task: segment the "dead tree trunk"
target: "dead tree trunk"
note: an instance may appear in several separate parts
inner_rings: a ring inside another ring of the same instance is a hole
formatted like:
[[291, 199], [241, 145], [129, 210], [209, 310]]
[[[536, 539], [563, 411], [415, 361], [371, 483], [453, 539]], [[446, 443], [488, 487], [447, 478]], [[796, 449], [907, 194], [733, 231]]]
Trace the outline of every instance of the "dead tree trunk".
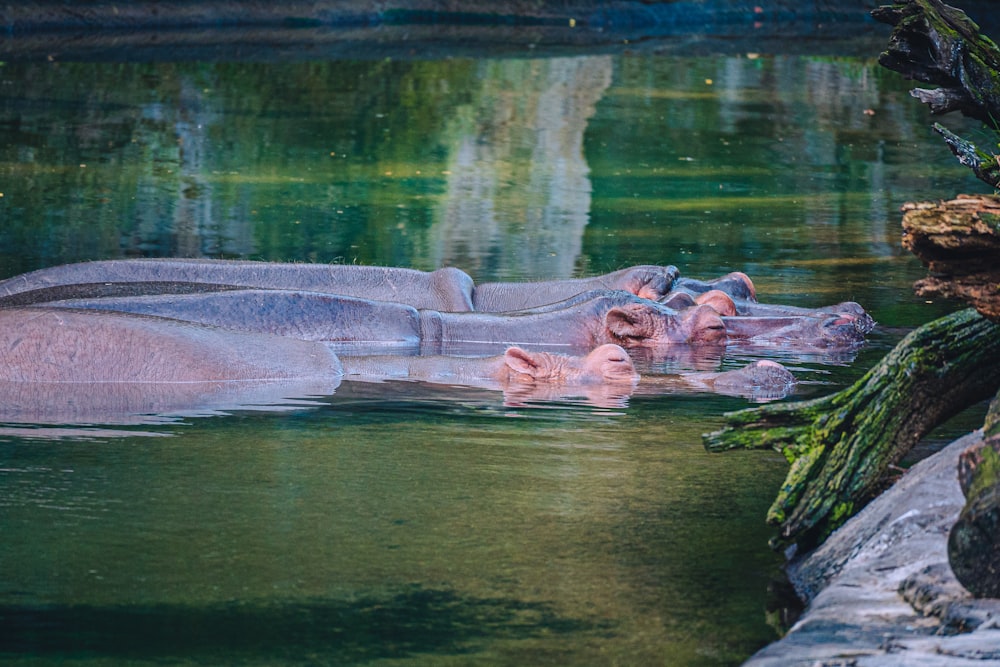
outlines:
[[781, 528], [773, 546], [795, 543], [804, 548], [815, 546], [859, 509], [883, 487], [889, 466], [898, 461], [930, 429], [966, 407], [992, 395], [1000, 386], [1000, 327], [969, 308], [916, 329], [856, 384], [834, 395], [806, 402], [769, 405], [727, 414], [727, 428], [703, 436], [709, 452], [738, 448], [773, 448], [783, 453], [792, 465], [766, 519]]

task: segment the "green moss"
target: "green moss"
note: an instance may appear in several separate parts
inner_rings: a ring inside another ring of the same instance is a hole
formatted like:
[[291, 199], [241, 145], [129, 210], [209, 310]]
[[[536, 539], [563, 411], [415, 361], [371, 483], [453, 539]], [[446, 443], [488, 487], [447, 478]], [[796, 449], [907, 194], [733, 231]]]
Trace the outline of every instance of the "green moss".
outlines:
[[979, 218], [995, 233], [1000, 234], [1000, 215], [986, 212], [981, 212]]
[[968, 498], [975, 498], [980, 496], [989, 488], [1000, 486], [1000, 455], [992, 448], [988, 446], [983, 448], [982, 453], [982, 461], [977, 468], [971, 485], [967, 494]]
[[987, 414], [983, 428], [984, 434], [988, 437], [996, 435], [1000, 435], [1000, 390], [993, 399]]

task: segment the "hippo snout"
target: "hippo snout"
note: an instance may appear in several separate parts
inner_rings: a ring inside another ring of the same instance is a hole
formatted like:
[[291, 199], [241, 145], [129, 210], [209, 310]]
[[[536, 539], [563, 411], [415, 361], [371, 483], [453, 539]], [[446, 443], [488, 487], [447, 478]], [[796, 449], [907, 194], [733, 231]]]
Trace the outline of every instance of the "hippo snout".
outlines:
[[848, 315], [840, 315], [827, 318], [822, 322], [821, 335], [823, 342], [831, 346], [850, 346], [864, 342], [866, 333], [870, 331], [874, 323], [866, 313], [862, 318]]
[[726, 343], [728, 335], [725, 323], [715, 309], [707, 305], [698, 305], [684, 311], [683, 325], [687, 335], [686, 342], [696, 344], [711, 344]]

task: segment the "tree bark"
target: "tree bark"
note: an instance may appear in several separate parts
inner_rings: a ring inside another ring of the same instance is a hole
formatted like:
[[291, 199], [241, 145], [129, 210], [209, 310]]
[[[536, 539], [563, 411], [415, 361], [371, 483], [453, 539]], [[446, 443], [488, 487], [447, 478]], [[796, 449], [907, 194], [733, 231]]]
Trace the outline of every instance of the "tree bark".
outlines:
[[1000, 197], [980, 195], [961, 195], [954, 200], [936, 203], [910, 203], [903, 206], [903, 246], [915, 254], [935, 274], [917, 282], [915, 288], [920, 296], [935, 295], [950, 298], [963, 298], [986, 317], [1000, 323]]
[[[911, 91], [912, 95], [928, 106], [933, 114], [942, 114], [957, 111], [982, 121], [996, 131], [1000, 131], [1000, 50], [994, 42], [980, 33], [978, 26], [962, 11], [936, 0], [906, 0], [875, 9], [871, 14], [875, 19], [894, 26], [887, 49], [879, 58], [879, 63], [910, 78], [941, 87], [931, 90], [917, 88]], [[939, 125], [934, 126], [962, 164], [970, 167], [979, 178], [994, 187], [1000, 187], [1000, 157], [991, 152], [979, 149], [973, 143], [955, 135]]]
[[934, 90], [915, 89], [911, 94], [929, 106], [932, 113], [941, 114], [956, 110], [1000, 130], [1000, 50], [992, 40], [980, 34], [979, 27], [965, 13], [938, 0], [905, 0], [872, 10], [872, 16], [877, 20], [894, 26], [887, 50], [879, 56], [880, 64], [913, 79], [941, 87]]
[[781, 529], [771, 545], [778, 547], [795, 542], [800, 548], [812, 548], [864, 506], [884, 486], [889, 466], [899, 461], [923, 435], [967, 406], [992, 395], [1000, 386], [1000, 327], [969, 308], [916, 329], [856, 384], [834, 395], [806, 402], [769, 405], [727, 414], [727, 428], [703, 436], [706, 448], [713, 452], [736, 448], [773, 448], [783, 453], [792, 466], [766, 518]]

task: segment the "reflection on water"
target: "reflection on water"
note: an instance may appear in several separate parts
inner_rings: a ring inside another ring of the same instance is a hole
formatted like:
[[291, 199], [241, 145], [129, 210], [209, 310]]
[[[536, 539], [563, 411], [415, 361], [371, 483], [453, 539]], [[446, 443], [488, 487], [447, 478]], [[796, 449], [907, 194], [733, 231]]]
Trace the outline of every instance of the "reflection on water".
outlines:
[[323, 655], [328, 664], [359, 664], [377, 660], [408, 658], [422, 654], [465, 654], [484, 641], [527, 640], [550, 636], [614, 633], [609, 621], [561, 617], [549, 604], [512, 599], [468, 597], [449, 590], [427, 590], [415, 585], [395, 594], [344, 601], [336, 600], [273, 605], [221, 604], [199, 607], [177, 605], [90, 607], [86, 606], [44, 607], [0, 607], [0, 622], [4, 622], [6, 639], [0, 639], [0, 652], [29, 653], [63, 659], [85, 652], [103, 655], [113, 659], [190, 659], [225, 662], [309, 661], [312, 656]]
[[[3, 614], [25, 631], [0, 643], [7, 658], [63, 658], [81, 651], [110, 664], [124, 653], [141, 662], [180, 657], [211, 665], [222, 651], [262, 665], [281, 653], [297, 664], [314, 658], [307, 649], [320, 650], [325, 662], [379, 655], [388, 641], [415, 664], [438, 664], [463, 657], [491, 664], [587, 664], [609, 650], [631, 664], [646, 664], [674, 651], [679, 656], [710, 652], [723, 664], [746, 652], [768, 634], [758, 603], [768, 578], [776, 574], [773, 553], [745, 546], [764, 537], [751, 516], [764, 510], [768, 500], [746, 485], [755, 476], [776, 484], [782, 467], [774, 457], [744, 456], [709, 470], [697, 438], [705, 406], [691, 403], [668, 414], [651, 404], [636, 404], [627, 415], [544, 411], [526, 419], [454, 403], [357, 401], [295, 417], [200, 420], [167, 439], [44, 443], [18, 440], [1, 444], [4, 466]], [[290, 634], [256, 633], [236, 649], [234, 634], [271, 621]], [[414, 625], [451, 637], [413, 645]], [[174, 648], [166, 649], [159, 620], [171, 627]], [[121, 635], [130, 628], [142, 633], [148, 644]], [[113, 620], [134, 613], [137, 620], [123, 628]], [[697, 507], [698, 521], [682, 521], [691, 507]]]
[[[737, 268], [753, 276], [762, 300], [814, 307], [852, 299], [863, 304], [880, 324], [866, 347], [845, 357], [731, 349], [711, 359], [683, 355], [639, 360], [642, 373], [735, 367], [761, 355], [787, 363], [800, 379], [798, 395], [821, 395], [855, 380], [908, 329], [953, 307], [914, 299], [908, 286], [924, 269], [899, 248], [898, 207], [904, 200], [939, 197], [979, 187], [937, 141], [904, 83], [869, 60], [786, 56], [687, 58], [621, 55], [543, 60], [330, 61], [293, 64], [4, 64], [0, 70], [0, 278], [63, 262], [127, 256], [226, 256], [288, 261], [345, 261], [429, 269], [455, 262], [481, 281], [590, 275], [634, 264], [677, 264], [684, 274], [708, 278]], [[0, 660], [12, 664], [309, 663], [734, 665], [776, 635], [765, 619], [767, 587], [780, 565], [761, 519], [787, 467], [779, 455], [758, 452], [708, 456], [699, 435], [719, 426], [721, 413], [748, 405], [738, 397], [636, 394], [612, 408], [595, 407], [572, 397], [539, 407], [505, 402], [503, 394], [399, 383], [361, 387], [348, 382], [309, 405], [280, 413], [224, 408], [232, 414], [116, 429], [88, 428], [55, 440], [51, 428], [9, 424], [0, 434]]]
[[482, 87], [472, 105], [459, 107], [446, 134], [453, 149], [448, 164], [446, 188], [431, 231], [432, 262], [436, 265], [454, 265], [478, 275], [503, 271], [503, 267], [517, 267], [522, 276], [573, 277], [590, 211], [591, 189], [583, 148], [584, 131], [596, 105], [611, 82], [612, 62], [610, 57], [490, 61], [480, 64]]

